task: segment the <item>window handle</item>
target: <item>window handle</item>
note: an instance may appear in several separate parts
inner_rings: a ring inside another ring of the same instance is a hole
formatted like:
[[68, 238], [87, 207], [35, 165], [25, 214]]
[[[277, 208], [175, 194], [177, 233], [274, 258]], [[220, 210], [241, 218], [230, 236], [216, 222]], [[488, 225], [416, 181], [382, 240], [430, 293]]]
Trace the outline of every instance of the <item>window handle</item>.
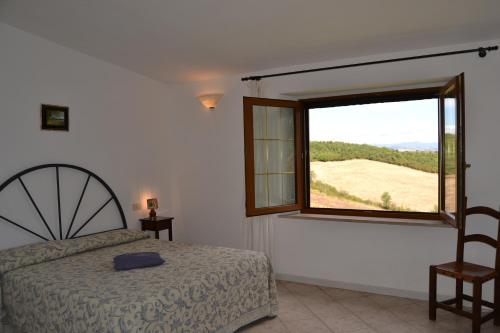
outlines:
[[467, 169], [471, 168], [471, 164], [470, 163], [466, 163], [465, 165], [466, 169]]

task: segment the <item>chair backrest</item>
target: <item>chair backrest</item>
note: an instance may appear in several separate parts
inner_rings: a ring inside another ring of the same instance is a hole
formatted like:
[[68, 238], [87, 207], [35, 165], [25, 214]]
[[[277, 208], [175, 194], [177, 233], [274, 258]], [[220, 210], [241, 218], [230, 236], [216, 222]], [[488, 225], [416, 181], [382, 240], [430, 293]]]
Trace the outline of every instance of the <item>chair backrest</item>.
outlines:
[[[467, 208], [465, 212], [465, 217], [463, 225], [458, 232], [457, 259], [458, 262], [463, 262], [464, 258], [464, 247], [465, 243], [472, 242], [478, 242], [486, 244], [492, 246], [495, 250], [495, 270], [500, 270], [500, 248], [499, 244], [500, 238], [500, 211], [495, 210], [491, 208], [483, 206], [477, 206], [475, 207]], [[466, 223], [470, 215], [486, 215], [492, 218], [497, 220], [498, 224], [497, 238], [496, 240], [489, 236], [482, 234], [475, 234], [465, 235]]]

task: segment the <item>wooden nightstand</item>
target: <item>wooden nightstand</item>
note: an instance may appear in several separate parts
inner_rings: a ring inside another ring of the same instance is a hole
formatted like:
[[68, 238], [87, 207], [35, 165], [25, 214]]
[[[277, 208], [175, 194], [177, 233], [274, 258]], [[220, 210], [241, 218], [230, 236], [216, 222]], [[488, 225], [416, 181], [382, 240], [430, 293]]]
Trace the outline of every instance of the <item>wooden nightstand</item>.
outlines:
[[142, 226], [143, 231], [149, 230], [147, 231], [155, 231], [155, 235], [156, 239], [159, 239], [159, 231], [168, 229], [169, 233], [169, 241], [173, 241], [172, 230], [172, 225], [173, 217], [164, 217], [158, 216], [154, 218], [146, 218], [140, 219]]

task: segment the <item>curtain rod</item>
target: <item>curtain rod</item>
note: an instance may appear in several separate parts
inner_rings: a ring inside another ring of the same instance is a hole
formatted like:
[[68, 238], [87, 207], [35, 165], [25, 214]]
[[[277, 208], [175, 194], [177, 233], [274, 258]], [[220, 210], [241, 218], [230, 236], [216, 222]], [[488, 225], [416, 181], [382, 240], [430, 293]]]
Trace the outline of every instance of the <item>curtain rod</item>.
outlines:
[[242, 81], [258, 81], [265, 78], [275, 77], [299, 74], [323, 71], [347, 68], [371, 65], [388, 63], [405, 61], [421, 59], [454, 55], [458, 54], [471, 53], [477, 52], [479, 57], [482, 58], [486, 57], [488, 51], [489, 52], [498, 50], [498, 45], [494, 46], [484, 47], [439, 53], [429, 54], [416, 56], [396, 58], [374, 61], [365, 62], [343, 65], [311, 69], [294, 71], [279, 73], [270, 74], [264, 75], [250, 76], [241, 78]]

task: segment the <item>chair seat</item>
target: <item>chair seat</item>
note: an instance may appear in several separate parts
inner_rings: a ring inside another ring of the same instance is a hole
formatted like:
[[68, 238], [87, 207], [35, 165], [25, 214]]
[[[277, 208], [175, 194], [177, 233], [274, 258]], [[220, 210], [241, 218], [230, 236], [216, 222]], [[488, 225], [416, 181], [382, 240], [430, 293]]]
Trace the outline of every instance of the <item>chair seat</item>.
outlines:
[[488, 267], [471, 263], [465, 262], [462, 263], [458, 262], [451, 262], [435, 266], [437, 272], [440, 274], [460, 279], [468, 282], [481, 281], [487, 281], [492, 279], [496, 277], [496, 273], [495, 269]]

